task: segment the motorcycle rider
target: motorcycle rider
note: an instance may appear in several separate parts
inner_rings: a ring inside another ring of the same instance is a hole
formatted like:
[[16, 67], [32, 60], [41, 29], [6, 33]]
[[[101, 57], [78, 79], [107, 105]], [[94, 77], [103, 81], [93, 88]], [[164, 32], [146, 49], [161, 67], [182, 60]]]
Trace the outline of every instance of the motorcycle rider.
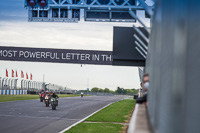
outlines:
[[83, 92], [81, 92], [81, 97], [83, 97]]
[[40, 100], [40, 102], [44, 102], [43, 101], [45, 95], [45, 93], [44, 89], [42, 89], [39, 94]]
[[42, 97], [46, 94], [45, 93], [44, 89], [42, 89], [39, 94], [40, 94], [40, 97]]
[[58, 104], [58, 100], [57, 100], [59, 97], [54, 91], [53, 94], [52, 93], [51, 98], [55, 98], [56, 100], [57, 106]]
[[[46, 91], [44, 94], [44, 98], [46, 106], [48, 107], [50, 102], [51, 93], [47, 90]], [[48, 99], [48, 103], [47, 101]]]
[[43, 88], [40, 92], [40, 94], [41, 94], [45, 93]]
[[48, 89], [45, 93], [45, 95], [47, 95], [51, 96], [51, 92], [49, 92]]

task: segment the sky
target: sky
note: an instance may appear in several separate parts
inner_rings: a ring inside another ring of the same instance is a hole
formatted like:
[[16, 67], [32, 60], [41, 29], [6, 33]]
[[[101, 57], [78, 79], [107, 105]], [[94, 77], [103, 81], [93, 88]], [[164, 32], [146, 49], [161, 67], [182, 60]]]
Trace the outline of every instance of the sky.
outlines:
[[[130, 27], [134, 25], [141, 26], [137, 23], [110, 23], [92, 22], [70, 23], [62, 23], [40, 22], [28, 22], [27, 19], [28, 11], [24, 7], [24, 0], [0, 0], [0, 46], [32, 47], [37, 48], [48, 48], [71, 49], [96, 50], [112, 51], [113, 46], [113, 26], [126, 26]], [[0, 61], [0, 77], [4, 78], [6, 75], [6, 67], [9, 72], [9, 77], [11, 77], [11, 70], [17, 70], [19, 77], [21, 70], [28, 73], [33, 73], [33, 81], [43, 81], [43, 74], [45, 83], [51, 83], [56, 84], [73, 89], [78, 90], [89, 88], [97, 87], [102, 88], [108, 88], [114, 91], [117, 87], [130, 88], [139, 88], [139, 76], [137, 67], [108, 66], [96, 65], [83, 65], [82, 68], [80, 64], [70, 64], [48, 63], [26, 62]], [[144, 18], [144, 11], [140, 11], [136, 13], [143, 20], [146, 25], [149, 25], [149, 20]], [[17, 80], [21, 82], [21, 77]], [[18, 86], [20, 85], [18, 82]]]

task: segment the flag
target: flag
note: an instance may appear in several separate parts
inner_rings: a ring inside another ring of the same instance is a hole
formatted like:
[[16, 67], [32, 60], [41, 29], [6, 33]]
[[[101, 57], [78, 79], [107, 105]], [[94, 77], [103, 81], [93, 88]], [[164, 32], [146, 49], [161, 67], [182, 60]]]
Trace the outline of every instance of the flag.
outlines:
[[32, 73], [30, 73], [30, 80], [32, 80]]
[[18, 77], [17, 70], [16, 71], [16, 77]]
[[12, 77], [14, 77], [14, 70], [12, 68]]
[[8, 72], [6, 68], [6, 77], [8, 77]]
[[24, 74], [22, 70], [21, 73], [21, 78], [24, 78]]
[[28, 79], [28, 74], [26, 72], [26, 79]]

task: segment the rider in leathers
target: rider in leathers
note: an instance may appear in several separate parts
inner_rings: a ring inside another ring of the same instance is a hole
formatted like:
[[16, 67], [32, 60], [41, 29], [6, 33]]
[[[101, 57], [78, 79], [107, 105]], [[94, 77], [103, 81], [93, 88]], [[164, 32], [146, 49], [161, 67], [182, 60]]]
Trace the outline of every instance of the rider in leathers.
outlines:
[[53, 94], [52, 93], [51, 98], [55, 98], [56, 99], [57, 106], [58, 104], [58, 100], [57, 99], [60, 97], [57, 95], [56, 94], [54, 91]]

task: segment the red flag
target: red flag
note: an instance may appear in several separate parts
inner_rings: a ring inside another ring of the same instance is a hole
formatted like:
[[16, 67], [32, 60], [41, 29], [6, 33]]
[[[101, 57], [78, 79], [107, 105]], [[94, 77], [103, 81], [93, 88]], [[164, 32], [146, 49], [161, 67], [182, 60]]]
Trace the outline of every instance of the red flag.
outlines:
[[32, 73], [30, 73], [30, 80], [32, 80]]
[[12, 77], [14, 77], [14, 70], [12, 68]]
[[21, 73], [21, 78], [24, 78], [24, 74], [22, 70]]
[[6, 77], [8, 77], [8, 72], [6, 68]]
[[28, 74], [26, 72], [26, 79], [28, 79]]
[[16, 77], [18, 77], [17, 70], [16, 71]]

